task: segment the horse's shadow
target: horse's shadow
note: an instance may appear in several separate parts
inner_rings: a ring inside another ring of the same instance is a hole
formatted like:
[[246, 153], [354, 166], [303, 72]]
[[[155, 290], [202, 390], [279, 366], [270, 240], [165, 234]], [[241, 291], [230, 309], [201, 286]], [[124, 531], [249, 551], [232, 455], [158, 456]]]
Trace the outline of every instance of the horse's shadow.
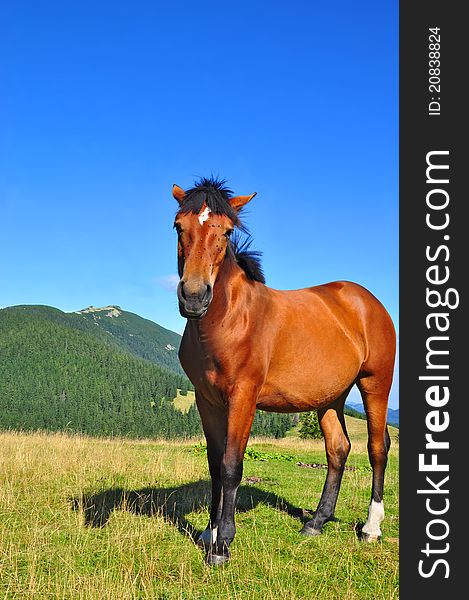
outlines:
[[[136, 490], [127, 490], [120, 488], [112, 488], [96, 494], [84, 494], [80, 497], [71, 499], [74, 510], [83, 510], [85, 525], [93, 527], [103, 527], [108, 521], [113, 511], [118, 509], [131, 512], [137, 515], [151, 516], [161, 516], [177, 527], [181, 534], [191, 537], [195, 541], [201, 533], [186, 518], [190, 513], [202, 510], [208, 510], [210, 498], [210, 481], [202, 480], [175, 487], [147, 488]], [[313, 517], [313, 513], [295, 506], [284, 499], [274, 494], [257, 488], [251, 485], [241, 485], [238, 491], [237, 512], [245, 512], [251, 510], [261, 503], [272, 507], [298, 519], [304, 524]]]

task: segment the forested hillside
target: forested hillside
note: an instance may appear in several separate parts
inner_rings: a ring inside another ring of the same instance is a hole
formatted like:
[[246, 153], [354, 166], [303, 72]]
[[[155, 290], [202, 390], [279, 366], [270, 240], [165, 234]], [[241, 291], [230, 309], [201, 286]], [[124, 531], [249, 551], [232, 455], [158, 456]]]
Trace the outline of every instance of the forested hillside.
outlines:
[[13, 307], [0, 311], [0, 427], [5, 428], [38, 429], [52, 430], [63, 429], [96, 435], [177, 436], [183, 428], [186, 434], [197, 433], [199, 429], [198, 416], [194, 410], [184, 415], [174, 408], [171, 401], [176, 395], [177, 387], [187, 387], [187, 379], [148, 361], [142, 360], [121, 349], [102, 332], [92, 324], [48, 307]]
[[181, 338], [179, 334], [164, 328], [157, 324], [136, 314], [123, 310], [118, 306], [110, 306], [102, 308], [90, 307], [67, 315], [93, 324], [96, 328], [104, 332], [118, 345], [137, 356], [166, 367], [176, 373], [183, 374], [177, 354]]
[[[138, 326], [140, 317], [133, 315], [125, 324], [117, 325], [116, 317], [104, 327], [97, 325], [92, 312], [68, 314], [50, 307], [35, 306], [19, 306], [0, 310], [0, 429], [44, 430], [51, 431], [64, 430], [92, 435], [124, 435], [134, 437], [162, 437], [173, 438], [201, 434], [200, 418], [194, 405], [185, 414], [175, 408], [173, 402], [178, 388], [184, 390], [191, 387], [185, 376], [156, 363], [158, 351], [153, 354], [153, 361], [139, 357], [137, 350], [146, 353], [148, 346], [143, 343], [145, 335]], [[282, 437], [291, 425], [290, 417], [283, 415], [258, 414], [253, 433]], [[178, 342], [179, 336], [171, 331], [172, 337], [159, 339], [159, 345], [162, 350], [169, 343], [168, 353], [177, 357], [174, 344]], [[124, 344], [124, 330], [129, 338], [136, 338], [135, 344]], [[150, 325], [149, 330], [157, 331]]]

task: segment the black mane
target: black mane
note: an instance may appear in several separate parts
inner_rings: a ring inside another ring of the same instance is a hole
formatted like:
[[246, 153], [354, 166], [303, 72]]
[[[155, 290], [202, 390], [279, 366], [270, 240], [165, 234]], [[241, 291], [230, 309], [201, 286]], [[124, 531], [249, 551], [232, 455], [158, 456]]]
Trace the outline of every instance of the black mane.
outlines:
[[238, 233], [230, 242], [230, 247], [238, 264], [242, 268], [249, 279], [265, 284], [265, 277], [262, 269], [261, 260], [262, 252], [254, 250], [249, 250], [252, 242], [252, 238], [249, 234], [243, 241]]
[[[185, 214], [191, 213], [199, 214], [204, 203], [214, 214], [227, 216], [231, 219], [238, 230], [229, 245], [229, 251], [250, 280], [265, 283], [265, 277], [262, 270], [260, 258], [263, 253], [250, 249], [252, 239], [247, 229], [242, 223], [239, 217], [239, 212], [232, 208], [229, 201], [233, 196], [232, 190], [226, 186], [226, 180], [211, 177], [201, 179], [195, 183], [193, 187], [187, 190], [179, 210]], [[238, 231], [243, 232], [247, 237], [243, 240]]]
[[213, 177], [209, 178], [202, 178], [191, 188], [187, 191], [181, 205], [180, 210], [185, 214], [191, 212], [198, 215], [205, 203], [214, 214], [228, 216], [238, 228], [243, 228], [236, 210], [231, 207], [229, 200], [233, 195], [233, 191], [226, 186], [226, 180], [219, 180]]

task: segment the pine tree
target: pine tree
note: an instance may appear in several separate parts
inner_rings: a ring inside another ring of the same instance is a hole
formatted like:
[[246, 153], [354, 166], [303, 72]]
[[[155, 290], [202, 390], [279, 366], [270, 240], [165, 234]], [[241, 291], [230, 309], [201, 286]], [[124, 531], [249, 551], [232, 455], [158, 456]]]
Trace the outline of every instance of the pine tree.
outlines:
[[321, 439], [323, 436], [322, 432], [320, 428], [316, 410], [302, 414], [299, 419], [299, 434], [300, 438], [305, 439]]

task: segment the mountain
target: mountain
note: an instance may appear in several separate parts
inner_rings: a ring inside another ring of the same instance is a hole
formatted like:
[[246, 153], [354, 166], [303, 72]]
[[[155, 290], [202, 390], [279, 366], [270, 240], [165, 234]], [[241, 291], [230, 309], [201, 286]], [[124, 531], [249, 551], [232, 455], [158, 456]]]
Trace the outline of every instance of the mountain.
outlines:
[[[387, 420], [388, 424], [393, 425], [399, 427], [399, 409], [394, 409], [388, 408], [388, 413]], [[365, 415], [365, 411], [363, 405], [364, 404], [352, 402], [346, 402], [345, 406], [351, 408], [351, 409]]]
[[[178, 389], [187, 390], [191, 385], [176, 363], [180, 336], [146, 320], [115, 307], [68, 314], [49, 306], [16, 306], [0, 310], [0, 428], [59, 430], [66, 430], [94, 435], [130, 435], [134, 437], [174, 436], [200, 434], [200, 420], [195, 408], [183, 414], [172, 405]], [[115, 319], [122, 317], [122, 324], [116, 325]], [[150, 339], [153, 332], [155, 340]]]
[[365, 414], [364, 408], [362, 403], [359, 403], [346, 401], [345, 406], [349, 407], [356, 411], [361, 412], [359, 413]]
[[101, 308], [92, 307], [69, 313], [60, 310], [49, 306], [33, 305], [21, 305], [5, 308], [0, 310], [3, 321], [14, 318], [25, 321], [46, 321], [91, 335], [93, 338], [114, 346], [120, 350], [162, 366], [175, 373], [185, 375], [178, 360], [178, 351], [181, 339], [180, 335], [133, 313], [122, 310], [119, 306], [109, 306]]
[[118, 306], [110, 306], [98, 308], [92, 306], [72, 313], [66, 313], [70, 318], [81, 319], [106, 333], [117, 345], [135, 355], [165, 367], [179, 374], [184, 374], [179, 362], [177, 353], [181, 339], [180, 335], [138, 315], [123, 310]]
[[399, 428], [399, 409], [394, 409], [388, 408], [388, 417], [387, 422], [390, 424], [395, 425]]

